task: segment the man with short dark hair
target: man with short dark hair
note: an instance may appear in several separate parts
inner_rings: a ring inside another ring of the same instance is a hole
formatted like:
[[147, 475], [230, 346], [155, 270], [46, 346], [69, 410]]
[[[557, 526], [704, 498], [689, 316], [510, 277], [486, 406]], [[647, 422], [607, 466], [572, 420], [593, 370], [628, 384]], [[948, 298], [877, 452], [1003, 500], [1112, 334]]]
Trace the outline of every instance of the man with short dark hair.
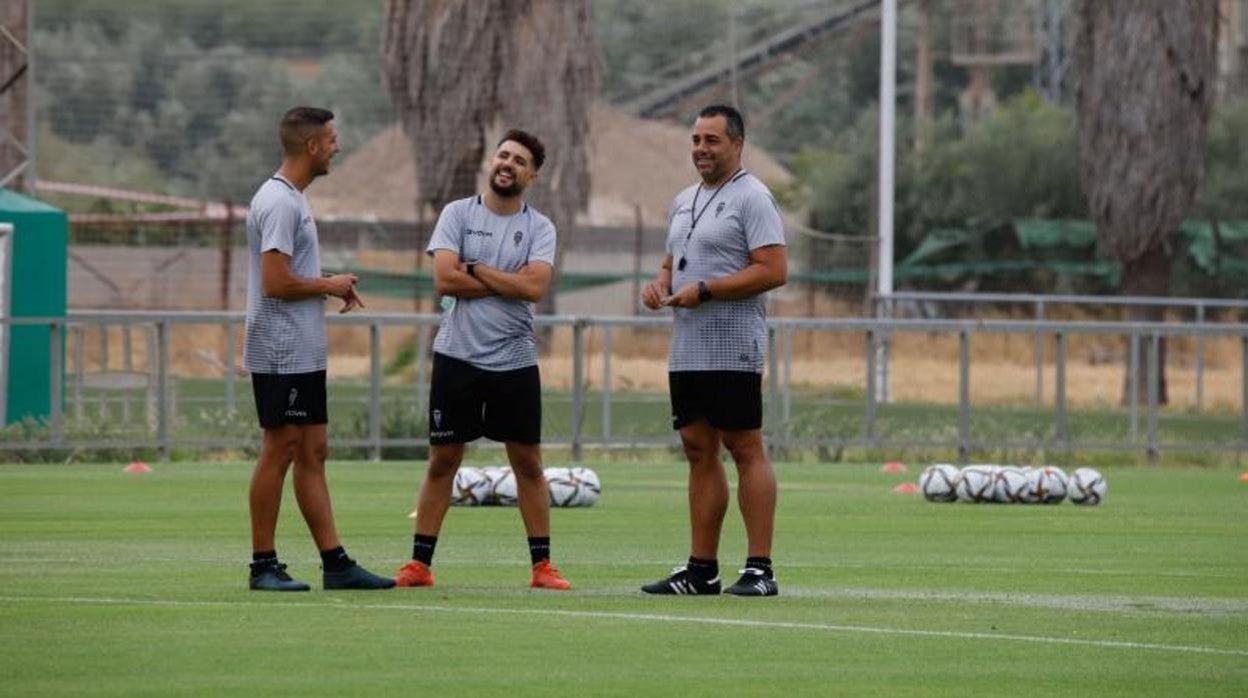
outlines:
[[427, 250], [434, 260], [434, 281], [437, 293], [452, 304], [444, 315], [435, 341], [429, 403], [430, 462], [418, 496], [411, 560], [400, 569], [395, 580], [401, 588], [433, 586], [432, 560], [440, 529], [449, 506], [455, 475], [462, 461], [466, 444], [483, 436], [504, 443], [517, 485], [519, 508], [527, 535], [531, 562], [530, 587], [565, 591], [571, 586], [550, 563], [550, 501], [540, 453], [541, 401], [532, 305], [547, 293], [552, 279], [557, 234], [550, 220], [523, 201], [523, 192], [536, 179], [546, 156], [542, 142], [525, 131], [511, 130], [499, 142], [490, 164], [488, 188], [481, 194], [450, 203], [442, 210]]
[[253, 553], [249, 585], [252, 590], [281, 591], [308, 591], [310, 586], [291, 577], [276, 555], [275, 533], [286, 473], [293, 461], [295, 498], [321, 555], [325, 589], [377, 589], [394, 587], [392, 580], [369, 573], [348, 556], [340, 542], [334, 522], [325, 473], [327, 446], [326, 362], [327, 346], [323, 304], [326, 295], [344, 299], [343, 313], [364, 306], [354, 291], [355, 274], [322, 275], [316, 226], [303, 191], [316, 178], [327, 173], [338, 146], [332, 111], [298, 106], [286, 112], [278, 129], [284, 153], [281, 167], [259, 189], [252, 200], [246, 222], [250, 258], [243, 366], [251, 372], [257, 413], [263, 432], [261, 451], [251, 481], [249, 498]]
[[649, 309], [674, 308], [674, 331], [669, 353], [669, 377], [673, 427], [678, 430], [689, 465], [688, 493], [691, 525], [691, 556], [668, 577], [641, 587], [650, 594], [719, 594], [721, 590], [717, 557], [720, 533], [730, 497], [727, 479], [719, 455], [722, 445], [730, 452], [738, 473], [738, 499], [747, 535], [748, 555], [739, 580], [723, 592], [741, 596], [773, 596], [779, 593], [770, 560], [777, 490], [775, 476], [763, 445], [761, 381], [767, 343], [764, 294], [787, 281], [787, 257], [783, 226], [776, 202], [764, 184], [740, 166], [746, 129], [740, 113], [732, 106], [712, 105], [700, 111], [692, 132], [692, 159], [702, 181], [678, 194], [670, 210], [667, 252], [656, 279], [643, 288], [642, 301]]

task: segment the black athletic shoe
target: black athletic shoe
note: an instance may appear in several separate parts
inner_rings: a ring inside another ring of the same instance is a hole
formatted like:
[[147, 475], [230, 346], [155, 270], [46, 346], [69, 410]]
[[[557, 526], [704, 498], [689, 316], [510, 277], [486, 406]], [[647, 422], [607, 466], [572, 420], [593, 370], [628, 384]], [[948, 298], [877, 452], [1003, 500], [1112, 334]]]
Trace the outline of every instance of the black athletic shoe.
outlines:
[[774, 579], [762, 570], [748, 567], [739, 571], [742, 575], [737, 582], [724, 590], [724, 593], [739, 596], [778, 596], [778, 586]]
[[717, 595], [721, 593], [721, 582], [718, 576], [706, 581], [688, 570], [687, 566], [679, 566], [674, 568], [672, 574], [667, 578], [642, 586], [641, 591], [650, 594], [679, 595]]
[[388, 589], [395, 586], [395, 580], [391, 578], [378, 576], [368, 571], [358, 564], [354, 564], [344, 570], [333, 572], [324, 570], [323, 577], [323, 585], [326, 590], [363, 590]]
[[249, 584], [250, 590], [275, 591], [310, 591], [310, 585], [294, 579], [286, 573], [287, 565], [274, 561], [258, 564], [252, 563]]

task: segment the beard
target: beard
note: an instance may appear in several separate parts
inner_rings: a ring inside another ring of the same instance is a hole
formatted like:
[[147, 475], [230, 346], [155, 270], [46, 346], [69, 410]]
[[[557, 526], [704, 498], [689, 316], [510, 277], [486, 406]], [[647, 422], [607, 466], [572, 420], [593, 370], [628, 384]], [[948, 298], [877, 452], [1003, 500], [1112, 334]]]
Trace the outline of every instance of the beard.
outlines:
[[497, 195], [504, 198], [513, 198], [520, 195], [524, 190], [524, 186], [515, 179], [514, 172], [509, 173], [513, 178], [510, 185], [504, 186], [497, 183], [497, 176], [500, 171], [496, 170], [491, 175], [489, 179], [489, 185], [492, 191]]

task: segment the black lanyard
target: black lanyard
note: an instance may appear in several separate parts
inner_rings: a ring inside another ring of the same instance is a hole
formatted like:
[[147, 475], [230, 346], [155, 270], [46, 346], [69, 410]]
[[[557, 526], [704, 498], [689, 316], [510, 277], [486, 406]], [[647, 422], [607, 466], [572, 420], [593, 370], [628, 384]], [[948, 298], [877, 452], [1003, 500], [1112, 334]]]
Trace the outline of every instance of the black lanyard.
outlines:
[[738, 168], [730, 177], [715, 189], [706, 203], [699, 212], [695, 215], [698, 197], [702, 188], [700, 184], [696, 191], [689, 212], [691, 223], [678, 265], [678, 270], [684, 270], [687, 264], [686, 253], [690, 241], [697, 224], [723, 188], [748, 174], [743, 168]]

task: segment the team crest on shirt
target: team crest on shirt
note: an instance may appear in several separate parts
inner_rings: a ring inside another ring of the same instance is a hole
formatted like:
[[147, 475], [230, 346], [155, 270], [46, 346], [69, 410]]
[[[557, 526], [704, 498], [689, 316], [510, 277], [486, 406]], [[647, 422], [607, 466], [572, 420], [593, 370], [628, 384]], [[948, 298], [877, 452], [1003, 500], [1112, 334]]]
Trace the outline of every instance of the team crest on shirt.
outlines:
[[715, 217], [718, 218], [724, 209], [726, 205], [726, 201], [722, 201], [718, 203], [715, 212]]
[[523, 238], [523, 231], [518, 230], [513, 233], [513, 241], [514, 245], [518, 247], [521, 242]]

